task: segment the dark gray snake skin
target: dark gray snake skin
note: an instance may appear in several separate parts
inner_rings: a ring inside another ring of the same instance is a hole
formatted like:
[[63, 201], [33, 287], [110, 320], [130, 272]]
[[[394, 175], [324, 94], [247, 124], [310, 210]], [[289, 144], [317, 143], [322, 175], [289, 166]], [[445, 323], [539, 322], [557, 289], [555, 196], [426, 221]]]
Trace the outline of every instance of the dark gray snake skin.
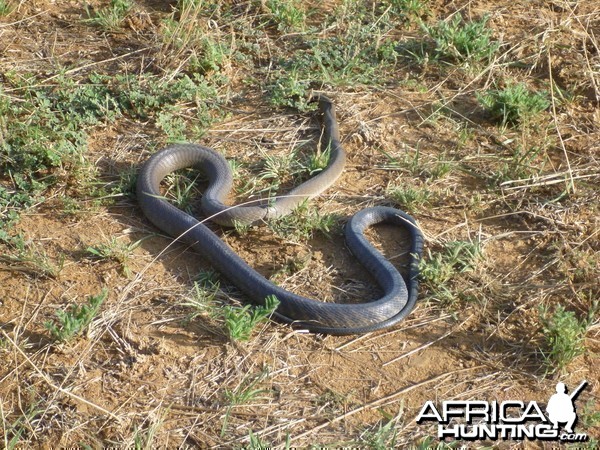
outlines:
[[[208, 148], [192, 144], [178, 144], [172, 145], [155, 154], [144, 164], [137, 181], [137, 197], [144, 214], [157, 227], [177, 239], [188, 243], [255, 303], [264, 304], [266, 296], [275, 295], [281, 302], [273, 316], [298, 328], [307, 329], [313, 332], [339, 335], [367, 333], [389, 327], [399, 322], [411, 312], [416, 303], [418, 284], [418, 262], [422, 254], [423, 236], [412, 217], [400, 210], [382, 206], [363, 209], [351, 218], [345, 228], [347, 246], [377, 282], [383, 292], [382, 296], [376, 300], [358, 304], [342, 304], [321, 302], [297, 295], [275, 285], [249, 266], [206, 226], [165, 200], [160, 194], [160, 183], [166, 175], [176, 170], [194, 166], [202, 170], [208, 178], [209, 185], [201, 200], [202, 208], [210, 220], [228, 226], [238, 223], [249, 224], [288, 214], [301, 203], [319, 194], [336, 181], [345, 166], [345, 153], [341, 145], [334, 106], [326, 96], [318, 96], [319, 108], [322, 114], [323, 141], [331, 151], [328, 166], [318, 174], [268, 205], [230, 207], [223, 203], [233, 184], [231, 169], [223, 156]], [[405, 278], [363, 236], [364, 229], [379, 223], [389, 223], [401, 226], [409, 231], [411, 238], [409, 269]]]

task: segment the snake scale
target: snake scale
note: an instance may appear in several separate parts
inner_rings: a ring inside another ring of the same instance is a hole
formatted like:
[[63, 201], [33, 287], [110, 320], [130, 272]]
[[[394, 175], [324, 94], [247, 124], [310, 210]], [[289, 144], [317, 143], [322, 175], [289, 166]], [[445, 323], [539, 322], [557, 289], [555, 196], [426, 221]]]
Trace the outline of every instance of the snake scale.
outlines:
[[[412, 217], [400, 210], [381, 206], [366, 208], [355, 214], [344, 227], [347, 246], [362, 265], [375, 279], [383, 293], [378, 299], [356, 304], [342, 304], [317, 301], [290, 292], [274, 284], [253, 269], [212, 231], [198, 220], [167, 201], [160, 195], [160, 182], [170, 173], [183, 168], [196, 167], [208, 177], [208, 186], [201, 199], [202, 210], [211, 220], [222, 225], [231, 226], [235, 223], [254, 224], [267, 219], [284, 216], [305, 201], [318, 195], [334, 183], [344, 169], [346, 156], [341, 144], [334, 106], [330, 99], [321, 95], [318, 99], [323, 129], [322, 141], [330, 151], [329, 162], [325, 169], [275, 201], [258, 206], [227, 206], [224, 202], [234, 182], [230, 166], [222, 155], [209, 148], [194, 144], [173, 144], [151, 156], [142, 167], [137, 179], [137, 197], [144, 214], [155, 226], [177, 239], [189, 244], [256, 304], [264, 304], [266, 296], [275, 295], [280, 303], [273, 315], [280, 320], [313, 332], [337, 335], [368, 333], [395, 325], [409, 314], [415, 306], [418, 286], [418, 262], [422, 254], [423, 236]], [[405, 277], [368, 242], [363, 233], [365, 229], [379, 223], [391, 223], [405, 228], [411, 236], [409, 268]]]

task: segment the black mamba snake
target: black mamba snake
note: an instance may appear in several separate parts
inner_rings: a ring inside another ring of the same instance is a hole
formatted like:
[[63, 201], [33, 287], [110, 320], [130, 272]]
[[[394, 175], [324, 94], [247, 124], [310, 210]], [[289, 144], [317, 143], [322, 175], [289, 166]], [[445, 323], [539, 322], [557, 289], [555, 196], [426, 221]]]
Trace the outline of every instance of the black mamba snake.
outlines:
[[[137, 198], [144, 213], [153, 224], [176, 239], [188, 243], [256, 304], [264, 304], [267, 295], [275, 295], [280, 302], [273, 316], [296, 327], [319, 333], [339, 335], [367, 333], [392, 326], [408, 315], [415, 306], [418, 286], [418, 262], [422, 254], [423, 236], [412, 217], [400, 210], [381, 206], [362, 209], [351, 218], [345, 228], [347, 246], [377, 282], [383, 291], [383, 296], [376, 300], [357, 304], [326, 303], [302, 297], [275, 285], [253, 269], [246, 263], [210, 229], [193, 217], [174, 206], [161, 196], [159, 186], [164, 177], [177, 170], [194, 166], [202, 170], [208, 178], [209, 185], [201, 199], [202, 208], [210, 220], [227, 226], [256, 223], [266, 219], [284, 216], [305, 201], [318, 195], [336, 181], [345, 166], [345, 153], [341, 145], [334, 106], [326, 96], [318, 96], [324, 133], [323, 141], [330, 150], [329, 164], [321, 172], [268, 205], [230, 207], [223, 203], [232, 186], [233, 180], [230, 166], [222, 155], [208, 148], [193, 144], [174, 144], [153, 155], [143, 166], [137, 180]], [[363, 236], [364, 229], [379, 223], [390, 223], [402, 226], [408, 230], [411, 236], [410, 261], [406, 279]]]

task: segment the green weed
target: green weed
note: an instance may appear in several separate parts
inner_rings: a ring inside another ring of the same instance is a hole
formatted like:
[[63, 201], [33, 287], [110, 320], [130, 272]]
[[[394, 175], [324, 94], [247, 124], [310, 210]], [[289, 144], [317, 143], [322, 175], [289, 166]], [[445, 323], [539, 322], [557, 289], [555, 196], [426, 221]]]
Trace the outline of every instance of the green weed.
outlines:
[[134, 426], [132, 441], [133, 445], [124, 445], [128, 448], [133, 448], [136, 450], [150, 450], [156, 448], [156, 443], [154, 442], [158, 432], [164, 424], [165, 416], [163, 412], [163, 415], [157, 417], [151, 416], [140, 426]]
[[201, 196], [201, 194], [197, 188], [199, 180], [204, 179], [204, 175], [198, 171], [193, 169], [186, 169], [170, 174], [166, 177], [168, 189], [165, 193], [165, 197], [172, 201], [178, 208], [192, 214], [192, 206]]
[[0, 261], [7, 263], [11, 270], [28, 273], [34, 276], [38, 276], [52, 278], [57, 278], [64, 267], [65, 258], [62, 253], [55, 259], [51, 258], [44, 250], [40, 250], [33, 242], [26, 239], [23, 235], [19, 234], [12, 236], [5, 231], [0, 229], [0, 242], [4, 243], [9, 250], [0, 255]]
[[224, 389], [224, 395], [225, 399], [229, 404], [224, 419], [221, 431], [221, 436], [224, 436], [227, 429], [229, 416], [232, 408], [236, 406], [243, 405], [255, 400], [262, 394], [269, 392], [269, 390], [255, 388], [269, 376], [269, 370], [265, 367], [259, 374], [246, 377], [235, 390]]
[[3, 213], [0, 216], [0, 242], [9, 243], [14, 239], [8, 232], [18, 219], [21, 211], [30, 207], [42, 200], [36, 192], [24, 191], [19, 188], [15, 189], [10, 189], [0, 186], [0, 209]]
[[192, 320], [201, 315], [206, 314], [215, 321], [222, 323], [228, 337], [233, 341], [248, 341], [256, 327], [270, 317], [280, 303], [275, 296], [270, 296], [265, 299], [265, 305], [250, 305], [238, 306], [224, 305], [217, 299], [226, 297], [220, 291], [220, 283], [215, 272], [207, 271], [200, 274], [199, 280], [195, 281], [192, 294], [182, 305], [193, 308], [187, 320]]
[[[431, 162], [427, 161], [422, 158], [421, 150], [418, 145], [413, 152], [402, 152], [401, 156], [399, 157], [380, 148], [377, 149], [386, 157], [386, 162], [383, 167], [390, 169], [405, 169], [412, 175], [416, 177], [422, 177], [428, 179], [440, 178], [450, 171], [453, 167], [451, 162], [442, 159]], [[393, 187], [388, 188], [388, 192], [392, 191], [397, 188]], [[424, 193], [425, 198], [429, 196], [429, 193]], [[411, 192], [406, 195], [411, 198]]]
[[330, 234], [338, 222], [337, 217], [332, 214], [322, 213], [315, 207], [305, 202], [295, 209], [293, 213], [283, 217], [269, 220], [267, 224], [270, 230], [279, 237], [295, 242], [301, 242], [310, 239], [316, 231], [328, 235]]
[[14, 7], [11, 3], [13, 3], [9, 0], [0, 0], [0, 16], [6, 16], [11, 13]]
[[439, 58], [443, 58], [460, 63], [468, 63], [473, 64], [490, 62], [499, 47], [498, 43], [492, 40], [493, 31], [487, 26], [487, 16], [478, 21], [466, 22], [457, 14], [448, 20], [439, 22], [435, 25], [423, 25], [424, 30], [435, 43], [435, 55]]
[[8, 423], [1, 405], [0, 403], [0, 411], [2, 414], [2, 427], [4, 448], [7, 450], [17, 450], [23, 448], [25, 443], [24, 439], [27, 438], [28, 434], [34, 432], [31, 428], [31, 425], [35, 418], [45, 411], [37, 405], [29, 406], [26, 411], [12, 423]]
[[90, 324], [99, 311], [102, 304], [109, 294], [105, 288], [99, 295], [89, 296], [86, 303], [79, 305], [73, 305], [66, 311], [60, 310], [56, 312], [57, 319], [47, 321], [44, 325], [50, 332], [53, 338], [60, 342], [66, 342], [84, 331]]
[[376, 429], [364, 431], [360, 437], [361, 448], [364, 448], [374, 450], [385, 450], [395, 448], [397, 448], [398, 429], [396, 427], [397, 420], [393, 419], [383, 423], [379, 424]]
[[593, 399], [588, 400], [579, 414], [579, 419], [581, 424], [584, 429], [588, 430], [599, 425], [600, 425], [600, 410], [597, 406], [596, 401]]
[[477, 96], [478, 100], [495, 119], [501, 121], [502, 125], [515, 125], [527, 123], [533, 119], [539, 114], [550, 106], [547, 92], [534, 92], [529, 90], [525, 84], [509, 84], [503, 89], [489, 90]]
[[304, 10], [302, 8], [302, 3], [297, 0], [266, 0], [266, 6], [270, 13], [271, 20], [276, 24], [279, 31], [284, 31], [301, 30], [304, 26], [305, 20], [306, 18]]
[[160, 52], [161, 59], [169, 66], [173, 60], [178, 64], [184, 60], [186, 69], [191, 72], [206, 75], [217, 73], [230, 61], [233, 50], [219, 39], [218, 33], [212, 33], [199, 25], [201, 16], [205, 13], [209, 15], [216, 11], [219, 7], [217, 3], [194, 0], [179, 1], [171, 16], [164, 20], [162, 24], [163, 31], [161, 35], [163, 43], [163, 47]]
[[[0, 97], [0, 116], [4, 117], [3, 124], [5, 138], [0, 143], [1, 166], [12, 173], [23, 174], [23, 181], [39, 175], [45, 175], [48, 169], [76, 163], [87, 144], [87, 130], [96, 125], [103, 119], [113, 119], [117, 113], [115, 103], [104, 86], [94, 84], [80, 85], [66, 78], [59, 78], [56, 87], [35, 86], [36, 80], [15, 76], [10, 78], [14, 85], [21, 91], [23, 102], [8, 102]], [[42, 188], [53, 180], [46, 176]]]
[[[213, 121], [213, 114], [208, 102], [216, 102], [217, 92], [214, 86], [201, 77], [180, 76], [168, 81], [151, 76], [109, 75], [92, 74], [85, 80], [78, 81], [66, 75], [58, 75], [53, 85], [41, 84], [32, 76], [7, 72], [5, 76], [5, 84], [11, 87], [18, 102], [0, 92], [0, 167], [7, 181], [0, 186], [0, 203], [3, 213], [0, 217], [0, 241], [7, 244], [11, 237], [8, 231], [19, 218], [21, 211], [44, 201], [44, 192], [58, 184], [78, 185], [77, 196], [83, 192], [97, 199], [109, 198], [115, 194], [98, 187], [96, 172], [88, 170], [85, 154], [90, 133], [99, 126], [111, 124], [124, 115], [135, 120], [148, 120], [155, 118], [157, 126], [165, 131], [169, 140], [182, 140], [185, 130], [182, 116], [185, 112], [188, 127], [197, 135]], [[52, 277], [54, 270], [51, 266], [40, 267], [44, 261], [22, 252], [17, 252], [14, 257], [27, 263], [37, 265]], [[75, 208], [75, 201], [64, 196], [65, 205]], [[193, 114], [183, 110], [183, 104], [193, 104]]]
[[349, 86], [358, 84], [383, 85], [388, 78], [393, 76], [393, 69], [397, 61], [396, 43], [386, 35], [398, 23], [373, 17], [373, 11], [355, 2], [344, 2], [332, 17], [334, 24], [341, 32], [323, 37], [313, 37], [309, 34], [303, 43], [301, 51], [294, 51], [292, 57], [287, 57], [280, 60], [276, 69], [269, 72], [268, 88], [273, 104], [291, 106], [307, 110], [306, 97], [311, 85]]
[[500, 166], [490, 175], [489, 179], [492, 185], [497, 185], [504, 182], [517, 179], [523, 179], [531, 177], [542, 172], [545, 165], [543, 161], [540, 161], [540, 156], [544, 154], [543, 148], [537, 146], [533, 146], [524, 151], [521, 147], [517, 147], [511, 155], [502, 159]]
[[226, 329], [230, 338], [235, 341], [248, 341], [256, 326], [270, 317], [277, 308], [279, 301], [275, 296], [270, 296], [265, 299], [265, 305], [246, 305], [241, 307], [228, 305], [223, 308], [223, 317]]
[[445, 244], [443, 250], [433, 253], [427, 248], [427, 258], [422, 259], [419, 265], [421, 278], [430, 291], [429, 298], [434, 299], [443, 304], [450, 305], [456, 302], [457, 298], [467, 298], [462, 291], [456, 294], [454, 287], [454, 279], [460, 274], [467, 273], [475, 270], [483, 255], [482, 248], [478, 242], [460, 241], [453, 241]]
[[220, 292], [220, 283], [218, 279], [218, 275], [213, 271], [204, 271], [199, 274], [198, 280], [194, 281], [194, 286], [191, 294], [182, 305], [192, 308], [192, 312], [187, 319], [192, 320], [206, 312], [210, 317], [217, 319], [222, 317], [222, 311], [220, 305], [215, 302]]
[[383, 7], [389, 7], [391, 15], [392, 14], [403, 16], [408, 19], [421, 17], [428, 14], [427, 4], [428, 0], [389, 0], [382, 2]]
[[198, 44], [198, 50], [196, 54], [194, 54], [190, 60], [190, 70], [205, 74], [211, 72], [217, 72], [224, 66], [231, 56], [231, 52], [222, 42], [204, 35]]
[[128, 265], [128, 263], [135, 249], [141, 245], [143, 239], [129, 243], [125, 243], [113, 236], [109, 242], [86, 247], [86, 252], [92, 256], [102, 260], [111, 260], [117, 262], [120, 266], [123, 273], [127, 278], [131, 278], [131, 271]]
[[416, 188], [408, 186], [406, 187], [392, 187], [388, 189], [388, 196], [402, 208], [403, 208], [410, 212], [414, 212], [428, 204], [431, 197], [431, 194], [426, 187]]
[[291, 67], [287, 70], [281, 70], [273, 82], [269, 85], [270, 97], [271, 103], [276, 106], [284, 106], [291, 107], [300, 111], [308, 111], [315, 108], [309, 104], [308, 97], [310, 89], [310, 80], [301, 68]]
[[454, 170], [456, 164], [451, 160], [445, 159], [443, 154], [440, 159], [431, 164], [425, 169], [424, 173], [425, 177], [429, 180], [434, 180], [441, 179]]
[[120, 26], [133, 6], [132, 0], [111, 0], [110, 4], [106, 7], [94, 12], [93, 13], [86, 4], [86, 12], [88, 17], [85, 21], [93, 25], [98, 26], [105, 30], [110, 31], [114, 30], [120, 27]]
[[325, 169], [329, 163], [331, 154], [331, 149], [329, 145], [324, 151], [319, 151], [315, 153], [310, 154], [308, 159], [306, 163], [302, 164], [302, 166], [307, 173], [311, 176], [315, 175]]
[[464, 241], [453, 241], [445, 244], [444, 249], [433, 254], [429, 253], [427, 259], [421, 261], [420, 274], [424, 281], [439, 285], [443, 284], [449, 281], [455, 274], [468, 272], [474, 270], [482, 254], [482, 250], [479, 243]]
[[558, 372], [562, 373], [573, 359], [585, 353], [586, 349], [584, 345], [585, 334], [592, 322], [592, 318], [599, 308], [599, 304], [597, 302], [590, 311], [588, 317], [583, 319], [579, 319], [574, 312], [566, 310], [562, 304], [557, 306], [551, 311], [547, 306], [541, 306], [539, 310], [540, 317], [540, 321], [544, 338], [544, 346], [540, 349], [542, 353], [546, 370], [551, 373]]
[[263, 167], [258, 178], [260, 180], [269, 180], [270, 182], [269, 190], [277, 190], [279, 187], [279, 182], [289, 176], [299, 172], [299, 168], [296, 166], [297, 152], [292, 152], [284, 155], [278, 155], [266, 154], [262, 163]]

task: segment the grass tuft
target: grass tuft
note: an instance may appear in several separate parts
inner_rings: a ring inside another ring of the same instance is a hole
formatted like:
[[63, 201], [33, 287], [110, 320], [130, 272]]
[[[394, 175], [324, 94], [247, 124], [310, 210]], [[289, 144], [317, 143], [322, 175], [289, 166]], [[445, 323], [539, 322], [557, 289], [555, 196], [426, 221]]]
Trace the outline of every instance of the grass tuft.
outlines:
[[0, 16], [6, 16], [10, 14], [13, 11], [14, 7], [12, 4], [11, 0], [0, 0]]
[[223, 316], [226, 329], [230, 338], [234, 341], [248, 341], [252, 333], [256, 327], [270, 317], [275, 311], [280, 302], [275, 296], [270, 296], [265, 299], [265, 305], [246, 305], [241, 307], [228, 305], [223, 308]]
[[131, 272], [128, 263], [135, 249], [141, 245], [143, 239], [130, 243], [124, 243], [113, 236], [108, 243], [102, 243], [86, 247], [86, 252], [90, 255], [101, 260], [111, 260], [117, 262], [120, 266], [124, 274], [127, 278], [131, 278]]
[[88, 18], [84, 21], [92, 25], [97, 26], [107, 31], [113, 31], [119, 28], [133, 7], [133, 2], [130, 0], [111, 0], [109, 5], [95, 12], [91, 11], [88, 5], [86, 5], [86, 11]]
[[551, 311], [548, 307], [542, 306], [539, 311], [544, 339], [544, 347], [541, 349], [546, 370], [551, 373], [563, 373], [569, 364], [577, 357], [585, 353], [586, 349], [584, 343], [585, 335], [592, 322], [592, 318], [599, 309], [598, 302], [590, 311], [589, 316], [584, 319], [580, 319], [571, 311], [567, 311], [563, 305], [558, 305]]
[[413, 212], [417, 211], [428, 204], [431, 197], [430, 191], [426, 187], [414, 188], [409, 186], [407, 187], [392, 187], [388, 188], [388, 196], [402, 208], [409, 212]]
[[302, 7], [302, 3], [297, 0], [267, 0], [265, 4], [269, 11], [271, 20], [276, 24], [279, 31], [290, 31], [303, 29], [305, 23], [306, 17], [305, 13]]
[[293, 213], [280, 218], [269, 220], [267, 223], [268, 227], [279, 237], [295, 242], [301, 242], [312, 238], [315, 232], [319, 232], [328, 236], [333, 230], [338, 222], [336, 215], [321, 212], [314, 206], [310, 206], [305, 202], [296, 208]]
[[68, 310], [60, 310], [56, 312], [57, 318], [46, 322], [45, 326], [50, 332], [52, 336], [56, 341], [65, 342], [82, 333], [90, 324], [99, 311], [102, 304], [108, 295], [108, 290], [104, 289], [100, 294], [88, 297], [87, 303], [80, 305], [72, 305]]
[[493, 31], [487, 26], [488, 18], [484, 17], [477, 21], [465, 22], [461, 16], [458, 14], [447, 20], [438, 22], [436, 25], [423, 25], [424, 29], [429, 36], [435, 43], [435, 53], [436, 57], [460, 63], [468, 63], [472, 64], [487, 63], [491, 61], [499, 47], [498, 43], [493, 41], [492, 37]]
[[443, 249], [434, 253], [428, 247], [427, 252], [427, 258], [422, 259], [420, 263], [420, 274], [421, 278], [430, 291], [428, 298], [434, 299], [443, 304], [451, 305], [457, 302], [464, 295], [461, 290], [457, 295], [454, 288], [459, 275], [474, 271], [484, 255], [481, 246], [478, 242], [462, 241], [453, 241], [445, 244]]
[[547, 92], [534, 92], [529, 90], [525, 84], [509, 84], [503, 89], [489, 90], [477, 96], [478, 100], [495, 119], [500, 121], [504, 125], [515, 125], [527, 123], [533, 119], [539, 114], [550, 106]]

